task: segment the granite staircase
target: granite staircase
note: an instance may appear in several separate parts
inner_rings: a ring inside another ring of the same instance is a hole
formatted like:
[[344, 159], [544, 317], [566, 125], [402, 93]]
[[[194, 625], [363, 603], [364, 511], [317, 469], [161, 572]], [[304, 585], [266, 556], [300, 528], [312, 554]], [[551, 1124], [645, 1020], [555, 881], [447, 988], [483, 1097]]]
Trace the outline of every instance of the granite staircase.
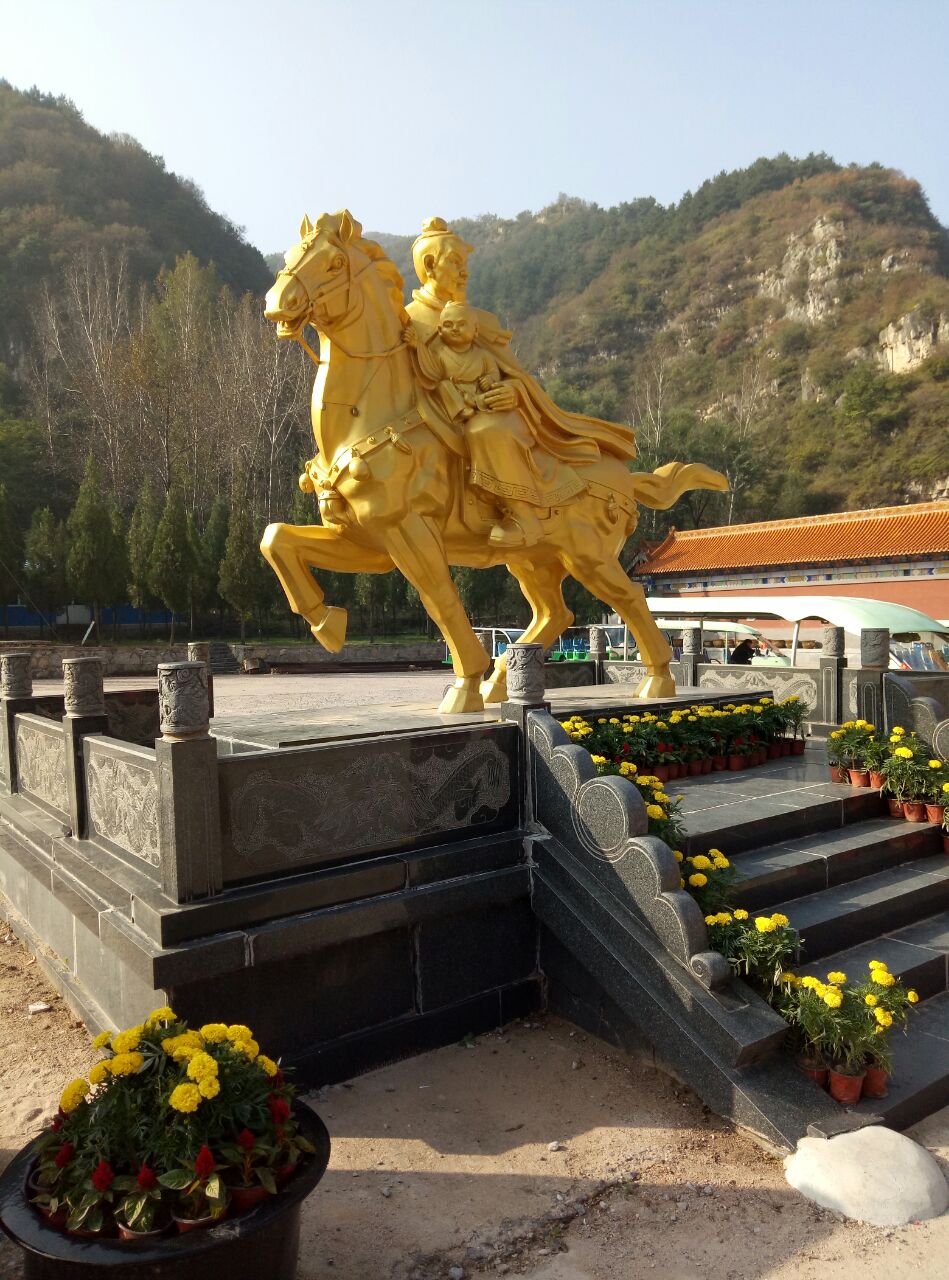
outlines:
[[240, 672], [241, 668], [240, 664], [234, 655], [230, 645], [222, 642], [214, 642], [209, 645], [210, 671], [215, 675], [234, 674]]
[[919, 992], [921, 1002], [910, 1018], [908, 1032], [894, 1041], [894, 1070], [888, 1098], [857, 1104], [852, 1113], [878, 1116], [894, 1128], [904, 1128], [949, 1102], [949, 859], [942, 852], [941, 832], [932, 826], [911, 824], [884, 816], [865, 817], [866, 801], [859, 793], [841, 802], [846, 825], [785, 838], [735, 856], [740, 878], [737, 896], [750, 910], [785, 913], [803, 938], [797, 972], [825, 978], [828, 971], [841, 970], [852, 977], [866, 975], [869, 959], [883, 960], [894, 974]]

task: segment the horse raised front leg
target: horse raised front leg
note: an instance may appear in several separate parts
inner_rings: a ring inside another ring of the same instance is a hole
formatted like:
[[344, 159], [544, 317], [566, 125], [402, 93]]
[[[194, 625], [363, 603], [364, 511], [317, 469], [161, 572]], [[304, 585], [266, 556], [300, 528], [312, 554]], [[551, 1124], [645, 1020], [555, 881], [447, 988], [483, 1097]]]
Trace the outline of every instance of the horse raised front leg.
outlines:
[[[562, 584], [566, 574], [563, 565], [555, 561], [532, 565], [529, 560], [512, 559], [508, 562], [508, 568], [517, 580], [522, 593], [532, 609], [532, 619], [520, 639], [520, 643], [542, 643], [546, 650], [560, 634], [573, 623], [574, 616], [563, 599]], [[497, 658], [493, 673], [480, 687], [486, 704], [503, 702], [507, 697], [506, 676], [507, 654]]]
[[441, 714], [458, 714], [483, 710], [483, 701], [479, 688], [481, 679], [489, 664], [489, 657], [472, 629], [454, 584], [440, 539], [422, 516], [412, 513], [401, 523], [385, 530], [386, 546], [396, 566], [419, 593], [422, 604], [448, 644], [456, 677], [455, 683], [447, 690], [439, 709]]
[[664, 698], [676, 694], [675, 680], [670, 671], [671, 648], [657, 627], [646, 603], [645, 594], [640, 584], [631, 581], [615, 557], [599, 564], [591, 558], [571, 559], [567, 562], [571, 573], [582, 585], [617, 612], [635, 636], [647, 667], [647, 678], [637, 687], [636, 696], [640, 698]]
[[341, 572], [389, 572], [394, 566], [387, 554], [353, 543], [344, 532], [332, 526], [300, 526], [276, 523], [267, 527], [260, 545], [261, 551], [276, 573], [292, 610], [306, 619], [315, 638], [330, 652], [340, 652], [346, 640], [347, 610], [324, 604], [324, 594], [311, 572], [311, 567]]

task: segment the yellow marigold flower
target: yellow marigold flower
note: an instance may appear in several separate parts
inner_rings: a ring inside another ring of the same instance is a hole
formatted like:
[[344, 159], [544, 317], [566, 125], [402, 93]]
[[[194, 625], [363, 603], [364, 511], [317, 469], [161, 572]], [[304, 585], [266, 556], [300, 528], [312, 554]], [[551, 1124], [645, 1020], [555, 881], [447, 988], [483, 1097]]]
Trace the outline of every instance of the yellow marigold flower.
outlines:
[[894, 726], [891, 731], [892, 735], [900, 737], [905, 735], [906, 731], [903, 727], [898, 726]]
[[606, 759], [604, 756], [596, 755], [591, 755], [592, 762], [596, 765], [606, 765]]
[[943, 783], [942, 788], [943, 792], [949, 793], [949, 781]]
[[840, 1008], [843, 998], [842, 993], [834, 988], [831, 988], [826, 990], [822, 998], [825, 1004], [830, 1008]]
[[152, 1025], [162, 1022], [173, 1022], [177, 1021], [177, 1016], [170, 1007], [166, 1005], [153, 1010], [148, 1016], [146, 1021], [148, 1025]]
[[869, 969], [873, 971], [879, 970], [884, 971], [888, 971], [888, 965], [884, 962], [877, 960], [871, 960], [868, 965]]
[[821, 984], [819, 984], [819, 980], [811, 975], [807, 975], [801, 979], [801, 986], [807, 989], [814, 989]]
[[749, 914], [747, 910], [738, 908], [733, 913], [735, 919], [739, 921], [744, 921], [749, 918]]
[[233, 1024], [228, 1027], [227, 1033], [227, 1037], [230, 1041], [245, 1040], [249, 1040], [253, 1038], [253, 1034], [249, 1028], [242, 1024]]
[[219, 1043], [228, 1039], [228, 1027], [224, 1024], [205, 1024], [200, 1029], [200, 1035], [203, 1041], [210, 1044]]
[[778, 927], [785, 927], [789, 925], [789, 918], [781, 913], [774, 913], [771, 917], [772, 922]]
[[111, 1072], [114, 1076], [123, 1076], [137, 1073], [143, 1064], [144, 1058], [142, 1053], [132, 1051], [116, 1054], [110, 1061], [109, 1065]]
[[676, 850], [672, 852], [676, 861], [681, 863], [683, 860], [683, 855], [681, 851]]
[[679, 884], [680, 889], [684, 889], [685, 887], [685, 880], [680, 875], [680, 879]]
[[836, 731], [832, 731], [829, 735], [831, 739], [838, 739], [844, 735], [840, 729]]
[[62, 1111], [68, 1114], [75, 1110], [85, 1098], [89, 1088], [89, 1082], [83, 1078], [77, 1078], [70, 1082], [63, 1091], [60, 1101], [60, 1107]]
[[690, 859], [693, 866], [698, 870], [706, 870], [711, 869], [712, 863], [710, 859], [703, 855], [698, 855]]
[[93, 1049], [100, 1050], [108, 1046], [110, 1043], [113, 1033], [107, 1030], [101, 1032], [93, 1039], [92, 1044]]
[[707, 877], [701, 873], [696, 873], [688, 877], [688, 884], [694, 887], [704, 887], [708, 882]]
[[907, 991], [907, 998], [910, 1004], [915, 1004], [919, 1002], [919, 998], [918, 994], [915, 990], [911, 989]]
[[829, 982], [837, 985], [845, 983], [847, 980], [847, 975], [841, 971], [832, 971], [826, 976]]
[[798, 980], [795, 974], [789, 971], [786, 971], [781, 973], [781, 982], [792, 986], [798, 984]]
[[764, 934], [774, 932], [777, 926], [772, 918], [766, 917], [756, 917], [754, 923], [758, 932]]
[[726, 869], [731, 865], [728, 859], [722, 856], [714, 859], [713, 864], [714, 868], [718, 870]]
[[278, 1064], [266, 1055], [261, 1054], [255, 1059], [269, 1077], [275, 1076], [279, 1070]]
[[879, 969], [873, 972], [871, 978], [872, 981], [886, 988], [893, 986], [896, 980], [894, 976], [885, 970]]
[[615, 717], [611, 717], [608, 722], [612, 725], [618, 725], [621, 723], [619, 719]]
[[709, 914], [704, 917], [705, 924], [710, 927], [718, 924], [718, 920], [717, 916], [713, 914]]
[[871, 993], [869, 993], [863, 998], [866, 1005], [872, 1008], [876, 1007], [878, 1003], [878, 997]]
[[596, 723], [601, 725], [607, 723], [606, 719], [604, 718], [598, 718]]
[[646, 806], [646, 814], [648, 818], [655, 820], [661, 820], [665, 815], [663, 809], [659, 806], [655, 804], [650, 804]]
[[891, 1027], [893, 1020], [892, 1014], [884, 1008], [878, 1007], [874, 1009], [874, 1016], [876, 1020], [881, 1027]]
[[653, 792], [653, 798], [656, 803], [665, 806], [671, 803], [670, 798], [668, 795], [662, 792]]
[[930, 769], [940, 769], [942, 766], [942, 762], [937, 759], [932, 759], [928, 762]]
[[912, 759], [913, 753], [909, 747], [899, 746], [894, 749], [894, 755], [906, 759]]
[[169, 1103], [172, 1108], [182, 1113], [190, 1113], [196, 1111], [201, 1102], [201, 1094], [197, 1085], [185, 1083], [177, 1086], [172, 1092], [169, 1099]]
[[220, 1082], [216, 1076], [209, 1076], [199, 1081], [198, 1090], [201, 1096], [206, 1099], [211, 1099], [217, 1096], [220, 1092]]
[[107, 1060], [102, 1060], [94, 1064], [89, 1071], [89, 1083], [96, 1086], [103, 1082], [110, 1075], [110, 1062]]
[[730, 924], [732, 920], [731, 914], [725, 911], [717, 913], [716, 920], [718, 924], [725, 925]]
[[187, 1074], [190, 1079], [199, 1083], [204, 1079], [218, 1074], [218, 1064], [215, 1059], [205, 1052], [199, 1051], [192, 1056], [187, 1066]]
[[712, 858], [719, 857], [723, 856], [722, 852], [716, 848], [710, 848], [708, 851], [708, 856]]
[[232, 1043], [232, 1047], [235, 1052], [239, 1052], [243, 1054], [252, 1061], [258, 1056], [259, 1050], [259, 1045], [254, 1039], [236, 1041]]
[[203, 1040], [196, 1031], [187, 1031], [177, 1036], [169, 1037], [163, 1040], [162, 1045], [163, 1050], [177, 1061], [187, 1060], [196, 1053], [203, 1050]]
[[136, 1026], [123, 1031], [115, 1036], [112, 1041], [112, 1048], [115, 1054], [124, 1054], [136, 1050], [140, 1043], [143, 1026]]

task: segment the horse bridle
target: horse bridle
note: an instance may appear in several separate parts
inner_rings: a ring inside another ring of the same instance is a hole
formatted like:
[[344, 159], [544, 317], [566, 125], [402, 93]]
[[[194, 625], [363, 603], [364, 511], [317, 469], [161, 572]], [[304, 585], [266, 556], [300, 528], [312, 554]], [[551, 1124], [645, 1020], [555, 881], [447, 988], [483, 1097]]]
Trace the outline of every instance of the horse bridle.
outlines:
[[[293, 268], [285, 265], [283, 270], [300, 286], [307, 298], [310, 311], [317, 305], [343, 288], [347, 289], [346, 305], [342, 317], [348, 316], [352, 308], [352, 292], [354, 283], [373, 265], [373, 260], [369, 260], [354, 274], [351, 268], [351, 260], [348, 254], [344, 254], [347, 268], [345, 280], [330, 282], [312, 295], [304, 282]], [[330, 339], [343, 354], [352, 359], [367, 359], [387, 357], [404, 348], [401, 338], [390, 348], [384, 351], [375, 351], [360, 353], [349, 351], [329, 332]], [[294, 340], [300, 343], [315, 364], [320, 365], [324, 363], [313, 351], [303, 336], [303, 331], [311, 321], [305, 319], [298, 332], [293, 335]], [[354, 317], [341, 328], [347, 327], [358, 317]]]

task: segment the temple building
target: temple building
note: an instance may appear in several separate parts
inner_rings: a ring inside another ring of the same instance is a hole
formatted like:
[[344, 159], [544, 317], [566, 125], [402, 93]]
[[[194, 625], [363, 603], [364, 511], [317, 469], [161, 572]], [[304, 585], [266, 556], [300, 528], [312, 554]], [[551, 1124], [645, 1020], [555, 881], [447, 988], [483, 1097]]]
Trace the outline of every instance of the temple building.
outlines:
[[908, 605], [941, 620], [949, 620], [949, 500], [694, 530], [672, 530], [662, 542], [648, 551], [636, 570], [651, 596], [682, 595], [715, 597], [728, 594], [813, 594], [851, 595]]

